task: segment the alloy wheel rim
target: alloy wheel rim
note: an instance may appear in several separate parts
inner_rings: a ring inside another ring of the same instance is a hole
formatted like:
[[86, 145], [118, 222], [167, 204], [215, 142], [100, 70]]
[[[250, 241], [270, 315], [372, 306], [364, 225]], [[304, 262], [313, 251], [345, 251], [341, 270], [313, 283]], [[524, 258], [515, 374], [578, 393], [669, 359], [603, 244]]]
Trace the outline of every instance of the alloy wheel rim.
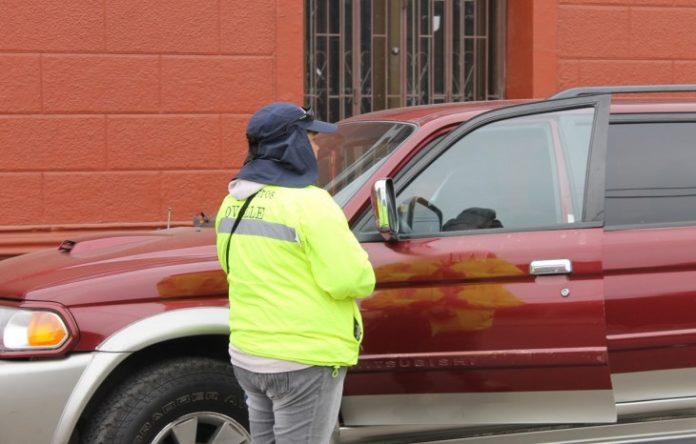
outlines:
[[232, 418], [226, 415], [215, 412], [195, 412], [180, 417], [165, 426], [151, 442], [155, 444], [249, 444], [251, 440], [248, 432], [242, 425]]

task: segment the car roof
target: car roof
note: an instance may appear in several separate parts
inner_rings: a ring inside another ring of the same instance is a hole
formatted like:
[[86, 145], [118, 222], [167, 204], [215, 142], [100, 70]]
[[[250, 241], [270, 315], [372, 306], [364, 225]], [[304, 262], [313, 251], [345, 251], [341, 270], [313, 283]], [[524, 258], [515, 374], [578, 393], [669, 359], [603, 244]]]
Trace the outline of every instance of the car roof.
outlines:
[[461, 114], [461, 120], [467, 120], [472, 117], [481, 113], [495, 109], [507, 106], [532, 102], [532, 100], [493, 100], [490, 101], [452, 102], [448, 103], [424, 105], [386, 109], [358, 115], [345, 120], [346, 123], [367, 120], [373, 121], [377, 120], [410, 122], [421, 126], [430, 121], [445, 117], [453, 117]]
[[[454, 120], [465, 121], [481, 113], [504, 107], [542, 101], [544, 99], [525, 99], [523, 100], [500, 100], [468, 102], [456, 102], [395, 108], [367, 113], [355, 116], [342, 121], [346, 123], [365, 121], [397, 121], [413, 123], [422, 126], [431, 121], [446, 117]], [[641, 97], [612, 97], [611, 114], [636, 113], [667, 113], [696, 112], [696, 98], [663, 98]]]

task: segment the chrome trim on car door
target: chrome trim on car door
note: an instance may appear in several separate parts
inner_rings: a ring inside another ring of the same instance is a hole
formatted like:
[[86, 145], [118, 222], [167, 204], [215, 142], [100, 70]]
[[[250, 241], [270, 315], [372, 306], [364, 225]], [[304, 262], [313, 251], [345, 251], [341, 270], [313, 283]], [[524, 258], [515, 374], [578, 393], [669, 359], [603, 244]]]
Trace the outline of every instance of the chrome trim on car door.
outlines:
[[552, 260], [536, 260], [531, 262], [529, 266], [529, 273], [533, 275], [547, 275], [570, 274], [572, 271], [572, 262], [568, 259], [554, 259]]
[[620, 416], [632, 416], [648, 414], [654, 414], [658, 412], [676, 412], [696, 409], [696, 368], [685, 368], [683, 369], [674, 369], [612, 374], [612, 380], [618, 409]]
[[413, 424], [413, 418], [419, 418], [422, 424], [463, 425], [480, 425], [501, 423], [501, 418], [505, 418], [507, 424], [517, 423], [534, 424], [567, 423], [591, 423], [614, 422], [617, 418], [612, 390], [572, 390], [566, 391], [459, 393], [404, 394], [347, 396], [343, 398], [341, 413], [346, 425], [382, 425]]
[[[456, 431], [445, 434], [439, 431], [420, 431], [418, 440], [408, 439], [410, 437], [398, 434], [394, 440], [390, 434], [379, 434], [379, 427], [341, 428], [339, 443], [344, 444], [355, 444], [368, 442], [375, 443], [417, 442], [421, 444], [582, 444], [616, 444], [663, 443], [681, 444], [692, 443], [696, 437], [696, 418], [661, 419], [657, 420], [623, 424], [594, 425], [590, 426], [581, 425], [552, 429], [542, 426], [537, 429], [527, 427], [516, 430], [504, 429], [501, 434], [475, 429]], [[374, 437], [375, 435], [379, 437], [379, 442]]]

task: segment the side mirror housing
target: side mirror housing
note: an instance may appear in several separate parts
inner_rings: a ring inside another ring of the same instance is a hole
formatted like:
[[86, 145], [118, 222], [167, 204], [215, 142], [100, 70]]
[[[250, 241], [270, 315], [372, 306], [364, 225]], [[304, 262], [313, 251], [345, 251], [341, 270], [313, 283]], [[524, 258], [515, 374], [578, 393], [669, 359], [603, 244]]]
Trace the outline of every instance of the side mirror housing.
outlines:
[[378, 179], [373, 186], [371, 196], [371, 201], [376, 223], [377, 229], [382, 236], [386, 241], [394, 241], [398, 240], [399, 226], [399, 220], [396, 208], [396, 202], [392, 178]]

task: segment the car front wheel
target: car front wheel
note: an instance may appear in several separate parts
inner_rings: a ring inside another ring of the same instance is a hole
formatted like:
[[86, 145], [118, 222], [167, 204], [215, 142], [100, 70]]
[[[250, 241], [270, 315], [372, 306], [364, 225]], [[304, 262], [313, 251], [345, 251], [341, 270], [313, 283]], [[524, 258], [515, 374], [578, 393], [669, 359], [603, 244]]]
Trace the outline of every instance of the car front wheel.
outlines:
[[138, 443], [170, 444], [227, 443], [243, 444], [251, 442], [248, 430], [248, 416], [244, 400], [243, 391], [236, 381], [231, 366], [227, 363], [208, 358], [191, 357], [176, 359], [157, 364], [140, 371], [125, 381], [109, 395], [88, 422], [81, 439], [83, 443], [125, 444]]

